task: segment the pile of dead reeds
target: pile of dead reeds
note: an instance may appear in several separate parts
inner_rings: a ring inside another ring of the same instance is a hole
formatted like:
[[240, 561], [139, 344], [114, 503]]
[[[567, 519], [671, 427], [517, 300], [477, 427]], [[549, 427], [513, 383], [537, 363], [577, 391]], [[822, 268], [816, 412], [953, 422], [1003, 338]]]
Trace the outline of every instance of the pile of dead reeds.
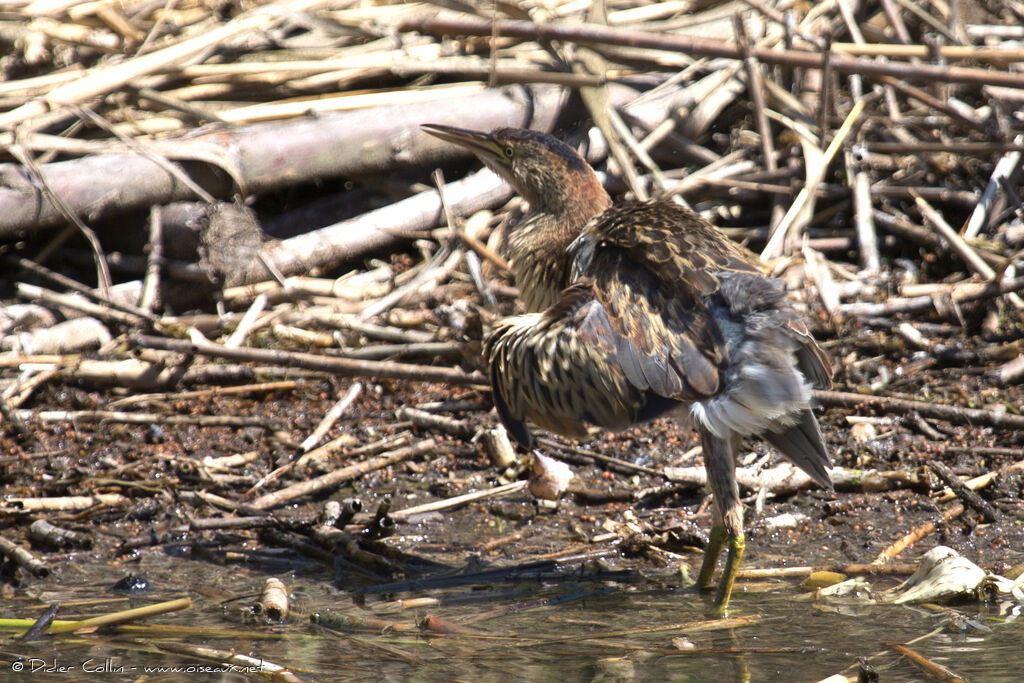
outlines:
[[[1022, 345], [1020, 161], [1024, 146], [1024, 51], [1017, 3], [991, 3], [962, 17], [900, 0], [822, 2], [801, 10], [791, 3], [608, 2], [603, 15], [584, 1], [490, 6], [475, 15], [423, 3], [249, 3], [245, 12], [222, 14], [201, 2], [38, 2], [2, 2], [0, 233], [4, 262], [0, 285], [11, 300], [0, 309], [0, 405], [7, 465], [22, 494], [0, 512], [25, 521], [53, 507], [67, 513], [130, 505], [122, 491], [67, 490], [58, 503], [32, 485], [32, 460], [56, 446], [58, 426], [116, 424], [287, 429], [287, 424], [260, 416], [176, 413], [165, 402], [217, 395], [287, 391], [304, 377], [338, 376], [410, 380], [481, 389], [479, 398], [398, 416], [403, 423], [468, 440], [491, 419], [457, 420], [436, 413], [486, 409], [486, 382], [475, 356], [483, 329], [515, 299], [496, 249], [512, 192], [487, 171], [429, 181], [431, 170], [461, 154], [418, 130], [426, 122], [482, 129], [511, 125], [553, 130], [582, 147], [616, 194], [676, 196], [758, 252], [802, 293], [840, 367], [836, 392], [821, 392], [823, 406], [896, 415], [937, 448], [986, 447], [990, 455], [1020, 458]], [[201, 465], [224, 495], [194, 492], [177, 500], [243, 514], [253, 528], [270, 525], [263, 511], [328, 490], [367, 472], [437, 453], [433, 438], [360, 444], [325, 439], [360, 393], [356, 382], [296, 451], [372, 459], [338, 466], [310, 481], [287, 482], [293, 466], [276, 468], [250, 453]], [[53, 385], [100, 388], [99, 406], [85, 410], [55, 409], [45, 401]], [[966, 391], [921, 391], [951, 365], [974, 368]], [[856, 450], [874, 432], [863, 430], [839, 450], [869, 468], [873, 461]], [[983, 435], [949, 445], [948, 424], [987, 428]], [[893, 424], [865, 414], [860, 425]]]

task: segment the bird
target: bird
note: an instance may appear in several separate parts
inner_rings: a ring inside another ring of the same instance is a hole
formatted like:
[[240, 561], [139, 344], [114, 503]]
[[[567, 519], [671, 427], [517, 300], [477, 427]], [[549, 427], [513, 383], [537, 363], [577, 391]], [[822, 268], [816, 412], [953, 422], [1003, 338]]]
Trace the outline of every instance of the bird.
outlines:
[[553, 136], [531, 130], [512, 128], [502, 128], [486, 133], [436, 124], [426, 124], [421, 127], [428, 133], [474, 152], [483, 163], [511, 184], [529, 204], [529, 210], [506, 236], [500, 253], [508, 262], [527, 312], [540, 312], [556, 302], [562, 290], [570, 284], [571, 261], [568, 248], [590, 219], [611, 206], [611, 199], [588, 163], [573, 149]]
[[611, 201], [591, 166], [575, 150], [550, 134], [515, 128], [496, 128], [491, 133], [426, 123], [424, 131], [469, 150], [506, 181], [530, 204], [521, 221], [509, 228], [503, 250], [528, 312], [497, 321], [483, 343], [496, 412], [511, 436], [528, 448], [532, 439], [526, 423], [572, 438], [585, 438], [591, 425], [617, 432], [664, 415], [674, 415], [697, 428], [713, 504], [713, 523], [697, 580], [700, 590], [713, 590], [713, 576], [724, 545], [728, 550], [712, 607], [717, 614], [726, 612], [744, 550], [743, 508], [735, 475], [735, 460], [742, 437], [760, 436], [823, 488], [831, 489], [830, 456], [813, 408], [813, 389], [831, 386], [831, 365], [780, 281], [763, 274], [754, 255], [730, 240], [702, 216], [668, 199]]

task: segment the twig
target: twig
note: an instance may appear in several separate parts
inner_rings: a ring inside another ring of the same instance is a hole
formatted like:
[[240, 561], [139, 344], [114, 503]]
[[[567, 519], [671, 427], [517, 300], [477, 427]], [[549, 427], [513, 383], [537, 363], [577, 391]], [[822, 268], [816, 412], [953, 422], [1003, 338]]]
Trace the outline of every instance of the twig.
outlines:
[[488, 379], [479, 373], [467, 373], [459, 369], [386, 362], [361, 361], [302, 353], [250, 348], [231, 349], [207, 340], [184, 341], [138, 334], [129, 336], [129, 343], [136, 347], [159, 349], [188, 354], [198, 354], [212, 357], [275, 364], [334, 373], [342, 376], [383, 378], [446, 383], [458, 385], [477, 385], [488, 386]]
[[[629, 188], [639, 200], [649, 199], [646, 189], [630, 158], [624, 143], [613, 120], [618, 115], [611, 107], [607, 87], [580, 88], [580, 94], [596, 125], [607, 142], [609, 150], [618, 167], [620, 173]], [[606, 61], [600, 53], [588, 48], [580, 48], [577, 52], [577, 59], [572, 64], [573, 73], [587, 75], [603, 74], [607, 67]], [[601, 4], [594, 4], [591, 9], [604, 6]]]
[[436, 447], [436, 441], [431, 438], [416, 443], [410, 446], [392, 451], [374, 459], [344, 467], [313, 479], [300, 482], [275, 492], [260, 497], [250, 502], [247, 507], [259, 510], [266, 510], [282, 506], [294, 500], [337, 487], [344, 482], [355, 478], [374, 470], [385, 468], [430, 452]]
[[152, 424], [183, 425], [246, 427], [258, 426], [267, 429], [272, 429], [278, 426], [268, 418], [224, 415], [163, 415], [155, 413], [132, 413], [117, 411], [89, 410], [70, 411], [66, 410], [32, 410], [19, 410], [22, 419], [32, 419], [44, 422], [101, 422], [148, 425]]
[[159, 318], [149, 310], [120, 301], [70, 278], [26, 258], [19, 258], [14, 261], [18, 266], [43, 277], [61, 286], [81, 294], [94, 301], [116, 310], [143, 318], [150, 322], [156, 322]]
[[943, 23], [934, 17], [921, 7], [913, 3], [909, 0], [894, 0], [902, 7], [918, 17], [922, 21], [943, 36], [949, 40], [955, 42], [956, 38], [947, 28]]
[[146, 311], [152, 312], [161, 306], [161, 297], [160, 276], [164, 261], [163, 254], [163, 224], [161, 207], [157, 205], [151, 208], [149, 224], [150, 226], [148, 246], [147, 263], [142, 292], [139, 303], [139, 308]]
[[[936, 304], [935, 297], [926, 295], [906, 298], [894, 298], [882, 303], [858, 302], [840, 305], [840, 311], [845, 315], [870, 317], [875, 316], [887, 316], [893, 313], [905, 313], [925, 311], [933, 308]], [[954, 303], [964, 303], [983, 299], [994, 298], [1010, 292], [1016, 292], [1024, 289], [1024, 275], [1011, 280], [1001, 280], [997, 282], [979, 283], [970, 282], [957, 284], [948, 288], [944, 295]]]
[[[759, 0], [743, 0], [743, 2], [756, 10], [780, 25], [786, 25], [787, 21], [785, 15], [777, 9], [765, 4]], [[820, 37], [798, 28], [795, 33], [801, 38], [817, 48], [823, 48], [823, 43]]]
[[52, 524], [44, 519], [38, 519], [29, 525], [29, 538], [35, 542], [51, 548], [83, 548], [87, 550], [93, 547], [92, 537], [81, 531], [77, 531]]
[[1018, 140], [1012, 141], [993, 140], [987, 141], [953, 140], [938, 142], [933, 142], [925, 140], [913, 140], [908, 142], [888, 141], [867, 141], [863, 143], [865, 148], [869, 152], [883, 154], [960, 154], [973, 156], [1020, 151], [1024, 151], [1024, 137]]
[[906, 646], [895, 642], [889, 642], [888, 647], [903, 655], [925, 672], [931, 677], [936, 677], [949, 683], [965, 683], [965, 679], [956, 674], [949, 669], [927, 658]]
[[768, 242], [761, 254], [761, 259], [777, 258], [783, 254], [791, 231], [802, 228], [808, 221], [810, 217], [804, 215], [804, 209], [818, 186], [823, 180], [829, 165], [851, 131], [865, 105], [865, 99], [860, 99], [853, 107], [826, 150], [813, 177], [809, 177], [808, 181], [802, 189], [782, 220], [772, 232]]
[[[756, 124], [760, 138], [765, 167], [769, 173], [777, 170], [773, 133], [766, 112], [763, 76], [758, 62], [751, 54], [751, 43], [743, 23], [742, 15], [737, 14], [733, 16], [734, 31], [737, 42], [740, 46], [747, 78], [747, 84]], [[778, 197], [774, 197], [770, 227], [774, 228], [782, 220], [783, 210]]]
[[22, 513], [26, 514], [41, 512], [79, 512], [100, 506], [105, 507], [121, 507], [128, 504], [129, 499], [119, 494], [98, 494], [87, 496], [27, 497], [9, 497], [0, 502], [0, 510], [9, 515]]
[[263, 516], [233, 517], [225, 517], [194, 519], [187, 524], [162, 529], [124, 539], [119, 546], [119, 552], [124, 553], [138, 549], [171, 543], [179, 543], [191, 533], [210, 530], [232, 529], [236, 530], [251, 529], [258, 529], [279, 524], [270, 514]]
[[847, 171], [851, 178], [854, 203], [855, 219], [855, 225], [862, 267], [867, 274], [877, 274], [882, 266], [878, 248], [878, 238], [872, 212], [872, 201], [870, 189], [870, 178], [863, 165], [854, 160], [854, 155], [849, 153], [845, 155]]
[[381, 298], [365, 307], [359, 314], [359, 320], [365, 320], [381, 314], [407, 300], [414, 295], [433, 290], [450, 278], [452, 273], [457, 269], [463, 259], [463, 253], [461, 249], [452, 249], [441, 262], [426, 268], [413, 279]]
[[[399, 22], [398, 31], [415, 31], [436, 35], [508, 36], [544, 41], [569, 41], [584, 44], [618, 45], [676, 52], [707, 57], [742, 58], [738, 46], [723, 41], [684, 35], [614, 28], [593, 24], [539, 24], [528, 21], [506, 20], [492, 21], [467, 17], [440, 17], [416, 18]], [[1024, 88], [1024, 74], [964, 67], [886, 62], [832, 55], [833, 68], [839, 73], [872, 76], [883, 75], [897, 78], [979, 85], [988, 84]], [[822, 68], [822, 53], [754, 46], [751, 54], [761, 62], [809, 69]]]
[[405, 521], [416, 515], [434, 511], [447, 510], [457, 507], [469, 502], [503, 496], [509, 494], [518, 492], [528, 487], [528, 481], [522, 480], [496, 487], [420, 505], [391, 512], [390, 516], [397, 521]]
[[[820, 88], [817, 94], [817, 104], [816, 111], [820, 144], [824, 144], [831, 127], [829, 123], [832, 100], [829, 95], [832, 89], [834, 74], [832, 66], [832, 36], [830, 30], [826, 30], [824, 37], [824, 44], [821, 50], [822, 58], [821, 72], [818, 78], [820, 82]], [[807, 93], [809, 99], [811, 94]]]
[[841, 564], [770, 568], [755, 568], [741, 569], [736, 578], [748, 580], [756, 580], [770, 578], [796, 578], [807, 577], [819, 572], [831, 572], [849, 575], [886, 576], [895, 575], [906, 575], [913, 574], [917, 568], [917, 564], [853, 564]]
[[92, 317], [127, 326], [135, 327], [146, 321], [147, 317], [125, 312], [103, 304], [92, 303], [81, 296], [71, 295], [58, 293], [48, 289], [25, 283], [17, 283], [16, 287], [19, 295], [29, 300], [71, 309]]
[[640, 472], [661, 478], [665, 477], [664, 470], [651, 468], [599, 453], [589, 449], [585, 449], [571, 444], [567, 444], [550, 437], [544, 436], [537, 439], [538, 444], [557, 449], [563, 452], [580, 455], [612, 466], [627, 472]]
[[910, 424], [929, 439], [936, 441], [941, 441], [945, 439], [944, 435], [929, 424], [921, 415], [916, 412], [911, 412], [908, 416]]
[[[60, 214], [79, 231], [88, 243], [93, 254], [98, 283], [101, 290], [105, 291], [113, 284], [106, 258], [97, 235], [68, 204], [59, 193], [55, 192], [47, 178], [42, 172], [29, 151], [17, 142], [7, 150], [21, 162], [35, 181], [39, 191]], [[18, 133], [14, 139], [18, 140]], [[5, 115], [0, 114], [0, 119]]]
[[[314, 448], [297, 459], [287, 463], [271, 471], [262, 477], [244, 493], [242, 497], [249, 498], [253, 496], [260, 490], [279, 480], [285, 475], [297, 469], [307, 467], [310, 463], [324, 460], [328, 456], [341, 452], [353, 442], [350, 434], [343, 434], [319, 447]], [[387, 449], [394, 449], [408, 445], [411, 440], [407, 435], [395, 435], [348, 451], [347, 456], [351, 458], [360, 455], [377, 453]]]
[[338, 318], [329, 322], [340, 328], [350, 330], [364, 336], [400, 344], [406, 344], [429, 343], [435, 341], [435, 335], [424, 331], [387, 326], [358, 320], [353, 317]]
[[967, 487], [944, 463], [935, 460], [928, 462], [928, 466], [962, 502], [977, 511], [983, 518], [986, 523], [995, 523], [998, 515], [992, 506], [975, 492]]
[[396, 411], [397, 420], [411, 422], [413, 426], [422, 428], [439, 430], [457, 437], [465, 438], [473, 436], [476, 432], [476, 428], [469, 422], [435, 414], [407, 406], [404, 406]]
[[908, 44], [911, 42], [911, 37], [902, 18], [899, 14], [899, 10], [895, 7], [895, 0], [881, 0], [880, 4], [894, 32], [901, 43]]
[[0, 554], [10, 559], [12, 563], [23, 567], [28, 570], [35, 576], [39, 578], [47, 578], [50, 574], [50, 570], [45, 563], [38, 559], [29, 551], [8, 540], [8, 539], [0, 535]]
[[[192, 605], [191, 598], [186, 597], [145, 606], [78, 620], [53, 620], [46, 632], [51, 635], [72, 632], [86, 629], [95, 629], [105, 626], [110, 626], [186, 609], [191, 609]], [[32, 627], [33, 620], [20, 620], [6, 619], [4, 623], [5, 630], [13, 627], [17, 629]]]
[[[935, 530], [937, 526], [937, 522], [928, 522], [917, 527], [882, 551], [873, 563], [884, 564]], [[945, 511], [940, 518], [940, 523], [946, 523], [962, 514], [965, 510], [962, 504], [958, 503]]]
[[[996, 165], [982, 195], [963, 232], [963, 238], [969, 240], [978, 236], [983, 229], [987, 228], [993, 211], [993, 205], [998, 192], [1002, 189], [1002, 183], [1011, 177], [1021, 164], [1023, 154], [1019, 148], [1005, 154]], [[1017, 136], [1013, 142], [1016, 146], [1024, 143], [1024, 136]]]
[[[152, 146], [120, 132], [105, 119], [88, 107], [80, 105], [73, 105], [72, 109], [81, 117], [87, 119], [95, 125], [116, 137], [133, 151], [145, 156], [164, 171], [174, 177], [176, 181], [193, 192], [197, 198], [208, 204], [216, 204], [216, 198], [189, 176], [179, 163], [173, 161], [163, 154], [158, 147]], [[241, 173], [231, 168], [229, 163], [221, 163], [220, 167], [227, 172], [239, 186], [238, 191], [243, 194], [247, 194], [243, 178]]]
[[999, 366], [993, 373], [998, 382], [1003, 386], [1019, 383], [1024, 379], [1024, 355], [1021, 355], [1016, 358], [1009, 361]]
[[[739, 467], [736, 471], [737, 482], [742, 488], [756, 492], [764, 491], [773, 496], [788, 495], [798, 491], [818, 487], [808, 475], [790, 463], [782, 462], [767, 470], [757, 466]], [[870, 483], [870, 489], [876, 491], [898, 488], [925, 488], [928, 484], [914, 473], [902, 470], [880, 471], [834, 467], [830, 472], [834, 488], [838, 491], [863, 491]], [[698, 488], [705, 486], [707, 481], [705, 467], [666, 467], [664, 476], [670, 481]]]
[[242, 395], [246, 394], [294, 390], [302, 385], [302, 381], [290, 380], [285, 381], [267, 382], [235, 386], [215, 386], [208, 389], [167, 393], [136, 394], [112, 401], [107, 404], [107, 408], [120, 408], [140, 403], [189, 400], [203, 398], [214, 398], [220, 396]]
[[[987, 280], [996, 280], [996, 271], [985, 262], [977, 253], [945, 220], [926, 200], [918, 195], [914, 195], [915, 201], [924, 216], [939, 232], [952, 248], [966, 263], [971, 270]], [[1024, 309], [1024, 301], [1015, 293], [1010, 293], [1006, 296], [1017, 309]]]
[[862, 409], [868, 407], [876, 408], [890, 414], [903, 415], [916, 411], [922, 416], [944, 420], [957, 424], [982, 425], [1007, 429], [1024, 429], [1024, 416], [929, 402], [872, 395], [824, 390], [814, 390], [815, 399], [823, 406]]
[[300, 445], [300, 449], [303, 453], [307, 453], [318, 444], [334, 424], [340, 418], [356, 399], [362, 391], [363, 384], [357, 381], [352, 384], [346, 392], [327, 412], [315, 429]]
[[229, 337], [225, 340], [223, 345], [227, 348], [240, 348], [244, 343], [246, 339], [253, 330], [259, 326], [266, 324], [267, 320], [260, 318], [268, 302], [268, 297], [264, 294], [259, 294], [254, 299], [246, 311]]
[[959, 255], [972, 271], [990, 280], [994, 274], [993, 268], [989, 267], [952, 227], [945, 220], [941, 213], [937, 211], [922, 197], [915, 194], [914, 199], [923, 216], [939, 233], [949, 244], [952, 249]]

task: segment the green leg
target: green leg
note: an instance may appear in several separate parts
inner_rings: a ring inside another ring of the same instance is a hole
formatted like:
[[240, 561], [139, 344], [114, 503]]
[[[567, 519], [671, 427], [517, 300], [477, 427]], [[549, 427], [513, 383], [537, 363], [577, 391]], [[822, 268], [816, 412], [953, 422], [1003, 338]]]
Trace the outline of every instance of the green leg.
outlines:
[[736, 434], [717, 436], [706, 429], [699, 429], [708, 479], [708, 485], [713, 497], [714, 507], [714, 519], [710, 537], [698, 581], [701, 588], [710, 586], [716, 563], [724, 542], [728, 542], [728, 552], [714, 605], [714, 612], [721, 615], [728, 604], [745, 546], [743, 530], [743, 510], [735, 474]]
[[714, 604], [714, 612], [719, 613], [724, 613], [728, 605], [739, 568], [741, 559], [745, 549], [745, 536], [741, 533], [734, 536], [729, 536], [729, 547], [726, 562]]
[[697, 586], [699, 590], [708, 590], [711, 586], [713, 573], [724, 542], [728, 535], [724, 526], [713, 526], [710, 532], [709, 540], [704, 553], [702, 564], [697, 581]]

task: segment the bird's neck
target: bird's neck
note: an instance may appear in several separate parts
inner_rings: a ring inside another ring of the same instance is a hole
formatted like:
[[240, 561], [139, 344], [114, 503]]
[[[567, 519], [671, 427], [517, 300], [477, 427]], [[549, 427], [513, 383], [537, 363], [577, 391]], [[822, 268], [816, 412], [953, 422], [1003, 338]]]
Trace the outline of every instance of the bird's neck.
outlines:
[[538, 197], [533, 197], [529, 211], [509, 233], [505, 245], [505, 253], [528, 312], [539, 312], [554, 304], [562, 290], [570, 284], [571, 259], [567, 251], [568, 246], [579, 234], [588, 221], [611, 206], [611, 200], [594, 175], [591, 182], [575, 184], [571, 187], [562, 187], [556, 196], [549, 191]]

